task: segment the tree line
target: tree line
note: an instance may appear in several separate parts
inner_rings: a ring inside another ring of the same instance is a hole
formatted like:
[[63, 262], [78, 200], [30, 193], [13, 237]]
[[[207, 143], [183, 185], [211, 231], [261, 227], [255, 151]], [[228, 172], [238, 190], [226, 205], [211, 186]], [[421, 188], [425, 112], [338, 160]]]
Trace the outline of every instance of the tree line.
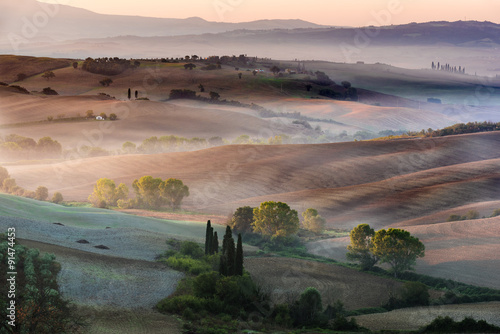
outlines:
[[126, 70], [136, 68], [140, 66], [140, 62], [123, 59], [117, 58], [119, 57], [109, 58], [107, 57], [94, 59], [90, 57], [87, 57], [81, 66], [81, 69], [88, 72], [96, 74], [109, 75], [111, 76], [121, 74]]
[[441, 64], [438, 61], [436, 65], [434, 61], [433, 61], [431, 65], [431, 69], [434, 70], [438, 70], [450, 72], [457, 73], [465, 74], [465, 65], [464, 67], [460, 66], [453, 66], [447, 63], [445, 64]]
[[94, 207], [105, 208], [118, 206], [120, 208], [132, 208], [159, 209], [164, 206], [168, 206], [171, 210], [177, 210], [181, 208], [181, 203], [184, 198], [189, 196], [189, 187], [183, 184], [182, 180], [171, 178], [164, 180], [150, 176], [144, 176], [139, 179], [134, 180], [132, 185], [135, 195], [134, 199], [129, 199], [129, 189], [124, 183], [120, 183], [117, 187], [113, 180], [106, 178], [99, 179], [94, 186], [94, 190], [88, 199]]
[[62, 152], [62, 145], [56, 140], [54, 140], [50, 137], [44, 137], [36, 141], [32, 138], [12, 134], [4, 137], [5, 138], [0, 137], [0, 153], [4, 156], [11, 158], [30, 158], [31, 156], [38, 157], [54, 157], [52, 158], [60, 157]]
[[[24, 197], [41, 201], [47, 201], [49, 197], [49, 193], [48, 188], [44, 186], [40, 186], [34, 191], [28, 190], [18, 186], [15, 179], [11, 177], [7, 170], [4, 167], [0, 166], [0, 191], [9, 194], [17, 196]], [[63, 202], [63, 195], [59, 192], [55, 192], [52, 197], [51, 202], [58, 204]]]

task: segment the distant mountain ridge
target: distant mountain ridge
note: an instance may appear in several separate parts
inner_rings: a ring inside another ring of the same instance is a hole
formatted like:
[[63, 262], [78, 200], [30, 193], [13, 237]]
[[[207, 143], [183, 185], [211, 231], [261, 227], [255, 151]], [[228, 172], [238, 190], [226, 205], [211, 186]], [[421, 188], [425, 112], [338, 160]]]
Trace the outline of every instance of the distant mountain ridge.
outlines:
[[198, 17], [192, 17], [184, 19], [160, 18], [99, 14], [83, 9], [65, 5], [52, 5], [33, 0], [1, 0], [0, 5], [0, 31], [4, 34], [15, 33], [21, 35], [26, 24], [26, 20], [31, 23], [35, 23], [32, 18], [38, 13], [45, 13], [50, 17], [43, 26], [38, 26], [38, 37], [49, 37], [57, 41], [72, 40], [84, 38], [102, 38], [131, 35], [144, 37], [159, 36], [169, 36], [210, 33], [218, 33], [240, 29], [262, 30], [279, 29], [314, 28], [320, 28], [324, 26], [301, 20], [261, 20], [249, 22], [238, 23], [210, 22]]

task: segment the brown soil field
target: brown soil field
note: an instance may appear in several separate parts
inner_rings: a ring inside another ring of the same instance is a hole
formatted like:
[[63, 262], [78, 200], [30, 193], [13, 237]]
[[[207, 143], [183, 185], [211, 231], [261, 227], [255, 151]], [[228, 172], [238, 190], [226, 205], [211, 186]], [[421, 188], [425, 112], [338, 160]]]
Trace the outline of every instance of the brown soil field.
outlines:
[[367, 307], [378, 307], [387, 302], [390, 294], [396, 294], [403, 283], [375, 276], [352, 269], [336, 265], [289, 258], [267, 257], [269, 258], [245, 258], [245, 267], [250, 273], [255, 281], [262, 287], [264, 292], [269, 293], [274, 303], [286, 303], [296, 301], [307, 287], [316, 287], [321, 294], [324, 305], [333, 304], [336, 300], [340, 300], [348, 310], [352, 310]]
[[500, 302], [490, 302], [486, 303], [469, 304], [453, 305], [443, 305], [437, 306], [412, 308], [395, 310], [387, 313], [375, 314], [358, 316], [354, 317], [359, 325], [370, 329], [374, 331], [391, 330], [417, 330], [431, 322], [439, 316], [443, 317], [448, 316], [457, 321], [461, 321], [466, 317], [471, 317], [477, 320], [484, 320], [493, 325], [500, 326], [500, 319], [499, 314], [500, 306]]
[[500, 133], [485, 133], [449, 137], [379, 142], [357, 142], [315, 145], [286, 145], [262, 146], [242, 145], [226, 146], [197, 151], [150, 155], [127, 155], [80, 159], [56, 163], [13, 163], [4, 165], [20, 186], [31, 190], [43, 184], [52, 192], [60, 190], [66, 200], [86, 200], [98, 178], [106, 177], [131, 186], [133, 180], [145, 175], [164, 178], [173, 177], [182, 179], [190, 188], [191, 195], [184, 201], [185, 209], [227, 216], [240, 206], [248, 205], [255, 206], [266, 200], [284, 201], [300, 212], [313, 206], [326, 218], [329, 228], [351, 228], [362, 222], [370, 223], [376, 228], [474, 203], [498, 200], [498, 187], [500, 180]]
[[180, 320], [173, 316], [163, 314], [150, 310], [135, 310], [107, 307], [101, 307], [79, 306], [77, 311], [87, 319], [90, 325], [83, 333], [100, 334], [136, 334], [140, 333], [157, 334], [175, 334], [182, 333], [182, 325]]

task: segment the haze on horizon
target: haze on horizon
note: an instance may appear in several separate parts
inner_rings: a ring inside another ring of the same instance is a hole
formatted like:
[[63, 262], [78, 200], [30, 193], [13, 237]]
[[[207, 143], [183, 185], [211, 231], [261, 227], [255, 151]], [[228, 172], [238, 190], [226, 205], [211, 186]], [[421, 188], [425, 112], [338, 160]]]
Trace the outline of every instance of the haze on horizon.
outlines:
[[[306, 7], [303, 1], [271, 0], [185, 0], [181, 2], [169, 0], [144, 0], [139, 3], [134, 1], [100, 0], [39, 0], [42, 2], [63, 4], [85, 9], [102, 14], [143, 16], [150, 17], [177, 18], [200, 17], [208, 21], [227, 22], [245, 22], [266, 19], [300, 19], [318, 24], [336, 26], [357, 26], [403, 24], [413, 22], [444, 21], [472, 20], [479, 21], [488, 21], [499, 23], [500, 1], [494, 0], [442, 0], [437, 3], [432, 0], [353, 0], [348, 2], [336, 0], [309, 0]], [[380, 20], [376, 20], [374, 14], [392, 9], [396, 9], [390, 17], [384, 17]]]

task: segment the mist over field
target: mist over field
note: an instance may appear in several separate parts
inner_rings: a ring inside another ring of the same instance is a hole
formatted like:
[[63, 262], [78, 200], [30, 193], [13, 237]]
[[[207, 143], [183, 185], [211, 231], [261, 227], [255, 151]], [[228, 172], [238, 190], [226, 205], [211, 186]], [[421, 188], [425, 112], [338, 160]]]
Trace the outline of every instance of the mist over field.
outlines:
[[[193, 14], [208, 5], [218, 16], [177, 18], [103, 14], [79, 7], [77, 1], [54, 5], [34, 0], [0, 1], [0, 251], [0, 277], [13, 270], [19, 270], [18, 298], [9, 297], [13, 285], [0, 285], [0, 306], [15, 302], [16, 312], [1, 308], [2, 319], [10, 315], [25, 333], [75, 331], [94, 333], [233, 333], [249, 330], [268, 333], [317, 328], [338, 332], [391, 330], [409, 332], [456, 331], [470, 325], [472, 332], [499, 331], [500, 282], [500, 25], [478, 9], [462, 14], [465, 2], [457, 1], [455, 10], [470, 19], [458, 20], [455, 11], [438, 16], [438, 4], [433, 13], [414, 11], [415, 22], [403, 21], [414, 4], [371, 2], [363, 11], [345, 3], [326, 25], [319, 7], [314, 19], [313, 1], [291, 17], [292, 3], [271, 19], [259, 2], [215, 0], [208, 4], [195, 1], [177, 4], [145, 0], [140, 11], [156, 7], [160, 17], [167, 6], [191, 7]], [[352, 10], [352, 25], [334, 23], [346, 9]], [[42, 310], [51, 309], [52, 317], [38, 316], [31, 300]], [[251, 20], [237, 20], [244, 11]]]

